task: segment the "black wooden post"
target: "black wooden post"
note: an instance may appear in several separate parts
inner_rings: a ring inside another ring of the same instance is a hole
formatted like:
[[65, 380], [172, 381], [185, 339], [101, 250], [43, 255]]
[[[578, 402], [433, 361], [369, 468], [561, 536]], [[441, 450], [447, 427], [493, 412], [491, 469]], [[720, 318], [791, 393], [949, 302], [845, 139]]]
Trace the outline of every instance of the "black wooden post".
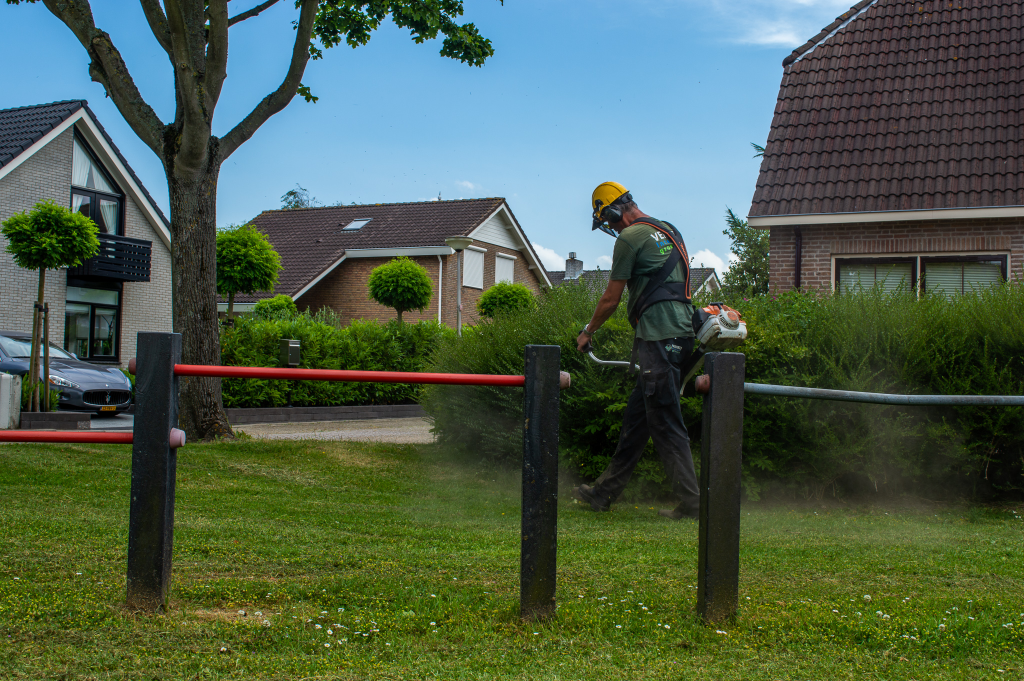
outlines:
[[523, 619], [538, 619], [554, 614], [555, 605], [557, 543], [558, 423], [560, 380], [560, 346], [527, 345], [525, 350], [524, 447], [522, 482], [521, 590], [520, 612]]
[[735, 615], [738, 605], [740, 509], [745, 361], [744, 354], [712, 352], [706, 356], [705, 367], [711, 388], [704, 398], [702, 425], [702, 450], [701, 455], [698, 578], [698, 613], [707, 624], [721, 622]]
[[174, 374], [174, 366], [181, 359], [181, 335], [172, 333], [139, 333], [137, 343], [134, 426], [127, 568], [127, 604], [130, 609], [154, 612], [163, 608], [167, 600], [172, 561], [174, 504], [176, 471], [176, 450], [170, 447], [169, 433], [178, 423], [178, 381]]

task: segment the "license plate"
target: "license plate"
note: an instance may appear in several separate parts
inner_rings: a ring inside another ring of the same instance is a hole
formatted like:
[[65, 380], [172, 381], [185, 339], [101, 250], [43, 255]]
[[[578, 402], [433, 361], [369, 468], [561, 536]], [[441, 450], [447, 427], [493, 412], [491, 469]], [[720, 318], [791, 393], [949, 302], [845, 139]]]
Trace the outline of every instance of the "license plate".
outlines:
[[102, 406], [99, 411], [116, 411], [116, 406]]

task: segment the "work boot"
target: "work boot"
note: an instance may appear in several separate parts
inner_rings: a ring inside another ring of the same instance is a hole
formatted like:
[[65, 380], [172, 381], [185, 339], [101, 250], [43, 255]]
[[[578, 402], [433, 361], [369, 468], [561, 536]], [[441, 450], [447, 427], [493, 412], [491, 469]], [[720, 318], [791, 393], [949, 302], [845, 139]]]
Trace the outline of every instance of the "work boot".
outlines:
[[675, 520], [679, 520], [684, 518], [697, 519], [699, 514], [699, 510], [691, 505], [680, 503], [675, 509], [662, 509], [658, 511], [658, 515]]
[[599, 512], [603, 511], [605, 512], [609, 511], [610, 504], [602, 502], [598, 496], [594, 488], [586, 484], [583, 484], [573, 489], [573, 495], [577, 500], [590, 505], [591, 509]]

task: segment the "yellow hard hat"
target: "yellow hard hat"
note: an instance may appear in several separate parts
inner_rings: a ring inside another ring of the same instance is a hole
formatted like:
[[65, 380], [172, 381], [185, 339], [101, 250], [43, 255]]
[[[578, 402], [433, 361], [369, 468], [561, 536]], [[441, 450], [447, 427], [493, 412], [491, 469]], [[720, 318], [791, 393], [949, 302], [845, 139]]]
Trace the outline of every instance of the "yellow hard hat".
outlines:
[[592, 229], [599, 229], [603, 223], [607, 221], [608, 216], [603, 213], [606, 208], [624, 197], [631, 198], [627, 189], [622, 185], [616, 182], [609, 181], [602, 183], [595, 188], [592, 195], [593, 221]]

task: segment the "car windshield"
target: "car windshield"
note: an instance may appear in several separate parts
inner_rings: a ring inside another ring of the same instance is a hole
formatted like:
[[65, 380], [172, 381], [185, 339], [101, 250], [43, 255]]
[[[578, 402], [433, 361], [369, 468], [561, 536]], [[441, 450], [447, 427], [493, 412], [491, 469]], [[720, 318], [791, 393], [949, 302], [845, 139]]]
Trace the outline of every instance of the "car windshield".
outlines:
[[[31, 338], [25, 337], [14, 337], [0, 336], [0, 348], [8, 357], [17, 358], [29, 358], [31, 350]], [[50, 343], [50, 354], [51, 358], [65, 359], [73, 359], [73, 357], [64, 350]]]

